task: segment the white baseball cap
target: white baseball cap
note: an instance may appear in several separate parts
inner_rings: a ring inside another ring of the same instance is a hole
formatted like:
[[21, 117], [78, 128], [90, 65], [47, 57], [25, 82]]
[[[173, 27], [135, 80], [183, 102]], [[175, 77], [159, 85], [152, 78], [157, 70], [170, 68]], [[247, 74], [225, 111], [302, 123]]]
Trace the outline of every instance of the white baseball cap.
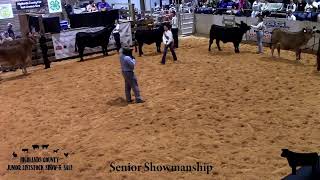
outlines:
[[7, 26], [12, 26], [12, 23], [8, 23]]

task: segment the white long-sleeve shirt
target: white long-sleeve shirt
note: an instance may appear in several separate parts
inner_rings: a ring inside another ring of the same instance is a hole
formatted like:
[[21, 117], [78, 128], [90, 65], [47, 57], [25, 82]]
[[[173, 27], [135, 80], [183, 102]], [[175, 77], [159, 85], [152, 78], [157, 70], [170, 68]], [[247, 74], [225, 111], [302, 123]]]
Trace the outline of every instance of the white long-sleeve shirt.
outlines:
[[294, 3], [291, 4], [291, 3], [287, 5], [286, 11], [288, 12], [290, 9], [291, 12], [295, 12], [296, 8], [296, 4]]
[[288, 20], [296, 21], [296, 17], [292, 14], [292, 15], [287, 17]]
[[171, 21], [172, 27], [173, 29], [177, 29], [178, 27], [177, 21], [177, 17], [175, 15], [174, 18], [173, 16]]
[[259, 23], [255, 26], [253, 25], [250, 26], [260, 31], [263, 31], [265, 29], [265, 25], [264, 25], [263, 21]]
[[164, 32], [163, 35], [163, 43], [166, 45], [168, 45], [173, 42], [173, 36], [171, 31], [169, 30], [168, 30]]
[[113, 35], [115, 33], [119, 33], [120, 29], [120, 26], [117, 22], [116, 26], [113, 31]]

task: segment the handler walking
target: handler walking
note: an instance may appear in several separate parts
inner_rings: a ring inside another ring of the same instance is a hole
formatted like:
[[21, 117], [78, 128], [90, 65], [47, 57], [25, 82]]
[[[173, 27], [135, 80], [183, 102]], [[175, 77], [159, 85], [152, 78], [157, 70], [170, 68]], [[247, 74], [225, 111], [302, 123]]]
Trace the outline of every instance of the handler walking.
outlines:
[[177, 61], [177, 57], [174, 49], [174, 42], [172, 33], [169, 29], [167, 24], [164, 25], [163, 42], [165, 46], [162, 59], [161, 64], [163, 64], [164, 65], [166, 61], [166, 57], [168, 49], [169, 47], [172, 54], [174, 61]]
[[118, 54], [119, 52], [119, 51], [121, 48], [120, 33], [120, 29], [119, 20], [116, 20], [115, 24], [116, 26], [114, 30], [113, 31], [113, 35], [116, 43], [117, 49]]
[[250, 26], [256, 29], [257, 40], [258, 50], [257, 54], [263, 54], [263, 37], [265, 28], [266, 28], [263, 21], [263, 17], [261, 16], [262, 15], [258, 16], [258, 23], [255, 27], [255, 25], [252, 25]]
[[121, 50], [120, 60], [122, 72], [125, 82], [125, 91], [126, 99], [128, 103], [132, 103], [133, 101], [131, 98], [131, 89], [133, 89], [134, 94], [136, 103], [142, 103], [145, 101], [141, 99], [140, 92], [137, 81], [137, 79], [134, 73], [135, 62], [135, 58], [132, 55], [132, 49], [125, 47]]
[[176, 14], [176, 12], [174, 11], [172, 12], [173, 16], [171, 22], [172, 27], [171, 28], [173, 36], [174, 42], [174, 47], [177, 48], [178, 48], [178, 32], [179, 32], [177, 19]]
[[40, 46], [42, 53], [43, 61], [45, 65], [45, 69], [46, 69], [50, 68], [50, 64], [51, 64], [50, 60], [48, 58], [47, 51], [48, 53], [48, 48], [46, 42], [47, 41], [45, 36], [42, 32], [40, 39], [39, 40]]

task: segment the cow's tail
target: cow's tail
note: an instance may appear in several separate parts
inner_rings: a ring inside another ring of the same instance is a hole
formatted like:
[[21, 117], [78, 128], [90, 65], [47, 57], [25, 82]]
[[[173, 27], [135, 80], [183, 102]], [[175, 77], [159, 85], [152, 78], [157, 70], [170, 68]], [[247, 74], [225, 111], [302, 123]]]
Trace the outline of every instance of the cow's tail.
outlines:
[[78, 52], [77, 43], [77, 39], [76, 37], [75, 44], [75, 52]]

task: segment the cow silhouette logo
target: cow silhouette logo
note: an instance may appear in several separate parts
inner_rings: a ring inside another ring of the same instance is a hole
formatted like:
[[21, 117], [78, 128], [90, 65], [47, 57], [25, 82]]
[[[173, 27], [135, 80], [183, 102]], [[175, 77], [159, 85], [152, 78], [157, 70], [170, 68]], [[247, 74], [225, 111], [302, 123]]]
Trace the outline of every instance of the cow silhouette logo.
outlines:
[[38, 149], [39, 149], [39, 145], [33, 145], [32, 144], [33, 150]]
[[65, 157], [68, 157], [69, 153], [64, 153]]
[[22, 152], [27, 152], [28, 154], [28, 149], [22, 149]]
[[48, 149], [49, 145], [48, 144], [46, 145], [42, 145], [42, 149]]
[[12, 154], [15, 159], [17, 156], [17, 155], [14, 151]]
[[55, 149], [57, 150], [53, 150], [54, 153], [58, 153], [59, 149]]

